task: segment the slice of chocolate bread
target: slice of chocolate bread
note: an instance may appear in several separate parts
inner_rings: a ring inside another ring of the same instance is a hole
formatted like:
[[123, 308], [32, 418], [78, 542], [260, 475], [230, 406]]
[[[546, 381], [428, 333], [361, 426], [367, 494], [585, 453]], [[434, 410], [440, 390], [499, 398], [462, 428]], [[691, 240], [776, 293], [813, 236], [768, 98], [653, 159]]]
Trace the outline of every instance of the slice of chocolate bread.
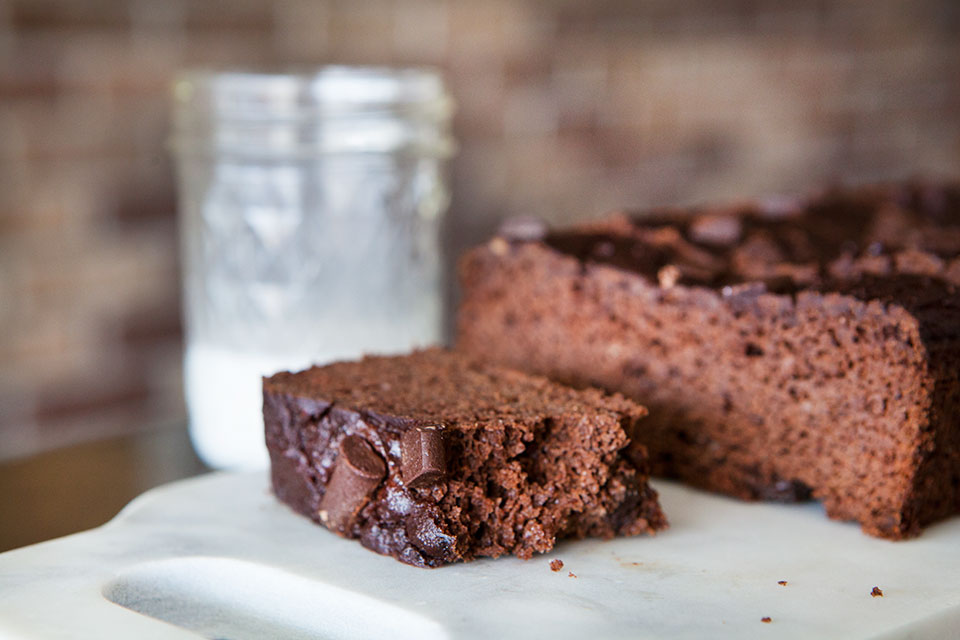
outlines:
[[465, 356], [436, 348], [398, 357], [366, 357], [362, 361], [338, 363], [297, 373], [279, 373], [264, 380], [264, 417], [274, 493], [279, 499], [342, 536], [359, 539], [364, 546], [412, 565], [433, 567], [483, 556], [495, 557], [511, 553], [523, 558], [550, 550], [559, 538], [605, 537], [650, 533], [667, 526], [655, 493], [648, 485], [642, 453], [628, 457], [621, 454], [646, 409], [632, 401], [595, 390], [575, 390], [545, 379], [479, 363]]
[[694, 485], [748, 499], [795, 500], [819, 498], [832, 518], [858, 521], [869, 534], [896, 539], [916, 535], [924, 525], [960, 510], [960, 187], [911, 185], [828, 191], [803, 201], [775, 200], [732, 207], [614, 217], [607, 221], [549, 233], [503, 235], [469, 253], [461, 263], [462, 304], [460, 309], [458, 346], [467, 353], [578, 385], [593, 384], [638, 399], [651, 409], [636, 439], [648, 448], [653, 473], [682, 479]]

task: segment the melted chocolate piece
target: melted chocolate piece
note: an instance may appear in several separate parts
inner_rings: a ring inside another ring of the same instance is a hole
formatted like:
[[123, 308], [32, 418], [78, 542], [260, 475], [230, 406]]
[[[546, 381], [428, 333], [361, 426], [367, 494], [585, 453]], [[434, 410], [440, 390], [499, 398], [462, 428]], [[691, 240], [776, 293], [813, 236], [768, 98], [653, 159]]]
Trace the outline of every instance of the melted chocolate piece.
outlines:
[[341, 441], [337, 461], [325, 494], [319, 506], [319, 517], [328, 527], [342, 534], [348, 533], [358, 513], [381, 482], [387, 471], [385, 463], [366, 440], [356, 435], [348, 435]]
[[444, 532], [442, 528], [431, 518], [422, 512], [417, 512], [407, 519], [405, 525], [405, 531], [410, 542], [421, 551], [432, 557], [443, 558], [450, 557], [456, 545], [456, 538]]
[[772, 485], [757, 487], [757, 494], [760, 499], [767, 501], [786, 503], [804, 502], [812, 498], [812, 492], [811, 488], [802, 482], [795, 480], [776, 480]]
[[756, 281], [766, 283], [770, 291], [793, 295], [806, 288], [828, 292], [839, 291], [837, 276], [854, 281], [862, 272], [888, 268], [896, 258], [896, 271], [942, 275], [947, 263], [960, 254], [960, 187], [948, 186], [941, 188], [907, 188], [898, 200], [887, 190], [835, 191], [808, 200], [774, 199], [752, 205], [709, 207], [683, 213], [676, 211], [635, 216], [629, 228], [615, 217], [606, 226], [591, 224], [579, 229], [557, 229], [542, 239], [549, 246], [589, 264], [603, 264], [643, 275], [654, 283], [662, 267], [676, 264], [682, 276], [675, 284], [716, 288]]
[[404, 483], [410, 488], [422, 488], [435, 483], [445, 474], [446, 468], [445, 454], [441, 429], [436, 426], [418, 426], [409, 430], [403, 435], [401, 444], [403, 476]]

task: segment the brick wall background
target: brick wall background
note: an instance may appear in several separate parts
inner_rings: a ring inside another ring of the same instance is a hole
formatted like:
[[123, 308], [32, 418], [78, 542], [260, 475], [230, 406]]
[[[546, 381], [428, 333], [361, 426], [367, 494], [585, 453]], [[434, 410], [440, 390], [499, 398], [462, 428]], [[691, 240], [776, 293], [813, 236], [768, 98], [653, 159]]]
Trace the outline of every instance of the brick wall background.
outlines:
[[952, 0], [781, 0], [595, 0], [485, 0], [461, 3], [450, 0], [230, 0], [0, 0], [0, 459], [82, 439], [175, 423], [184, 416], [180, 383], [180, 334], [173, 181], [163, 143], [167, 126], [167, 87], [173, 71], [186, 65], [366, 63], [433, 64], [443, 67], [460, 107], [454, 128], [463, 148], [453, 164], [452, 242], [454, 252], [484, 237], [504, 215], [526, 213], [564, 221], [620, 207], [687, 202], [803, 188], [826, 181], [887, 179], [919, 174], [960, 176], [960, 4]]

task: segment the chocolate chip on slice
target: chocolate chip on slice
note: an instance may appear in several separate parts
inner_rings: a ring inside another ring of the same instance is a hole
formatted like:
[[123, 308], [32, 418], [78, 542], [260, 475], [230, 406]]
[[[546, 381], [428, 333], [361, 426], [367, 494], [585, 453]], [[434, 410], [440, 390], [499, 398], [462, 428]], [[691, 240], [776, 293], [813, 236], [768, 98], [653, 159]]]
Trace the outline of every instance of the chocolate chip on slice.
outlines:
[[421, 511], [415, 511], [405, 520], [405, 530], [408, 539], [417, 549], [431, 557], [448, 559], [452, 561], [458, 558], [455, 550], [457, 538], [447, 533], [432, 517]]
[[386, 464], [367, 441], [356, 435], [348, 435], [340, 443], [338, 457], [324, 496], [319, 505], [319, 517], [327, 527], [342, 534], [347, 533], [354, 522], [357, 514], [367, 501], [370, 495], [379, 485], [386, 474]]
[[415, 488], [420, 488], [428, 486], [438, 481], [444, 474], [446, 470], [445, 455], [442, 432], [438, 426], [418, 426], [410, 429], [403, 434], [401, 442], [401, 456], [403, 480], [408, 487]]

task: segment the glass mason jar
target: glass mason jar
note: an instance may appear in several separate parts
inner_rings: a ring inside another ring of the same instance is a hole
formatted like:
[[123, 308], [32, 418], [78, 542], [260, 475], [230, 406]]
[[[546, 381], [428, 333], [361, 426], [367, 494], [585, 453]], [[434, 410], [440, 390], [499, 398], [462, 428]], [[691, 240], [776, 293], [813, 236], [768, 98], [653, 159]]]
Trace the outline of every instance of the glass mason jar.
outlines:
[[450, 199], [443, 166], [455, 147], [450, 132], [451, 101], [437, 72], [425, 69], [327, 67], [311, 73], [289, 74], [185, 72], [175, 82], [172, 148], [178, 176], [186, 344], [185, 383], [192, 441], [202, 459], [213, 467], [258, 468], [267, 464], [261, 409], [261, 376], [369, 353], [394, 353], [442, 341], [442, 308], [440, 222]]

